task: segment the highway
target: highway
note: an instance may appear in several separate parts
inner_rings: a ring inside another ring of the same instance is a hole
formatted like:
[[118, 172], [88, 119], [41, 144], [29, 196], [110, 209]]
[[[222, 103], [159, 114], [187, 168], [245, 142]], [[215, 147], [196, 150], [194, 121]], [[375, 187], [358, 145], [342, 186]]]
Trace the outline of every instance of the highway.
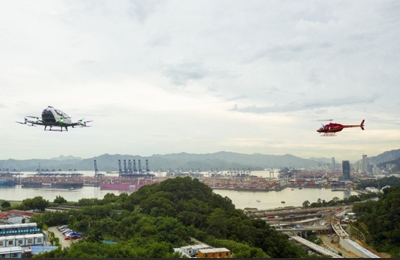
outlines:
[[277, 228], [276, 231], [283, 232], [287, 232], [310, 231], [326, 231], [324, 232], [332, 231], [331, 227], [323, 226], [305, 226], [301, 228]]
[[325, 248], [311, 242], [305, 239], [295, 235], [291, 235], [290, 233], [284, 233], [293, 238], [291, 239], [303, 245], [308, 247], [314, 251], [326, 256], [329, 256], [333, 258], [345, 258]]

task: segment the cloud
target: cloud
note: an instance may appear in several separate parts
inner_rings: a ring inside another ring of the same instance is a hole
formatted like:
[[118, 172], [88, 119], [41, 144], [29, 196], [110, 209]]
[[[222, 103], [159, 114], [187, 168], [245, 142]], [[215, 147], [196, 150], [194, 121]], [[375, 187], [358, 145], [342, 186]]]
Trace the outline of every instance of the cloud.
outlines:
[[376, 95], [365, 98], [355, 97], [351, 97], [340, 99], [336, 98], [334, 99], [303, 102], [293, 102], [285, 104], [278, 104], [271, 106], [266, 106], [260, 107], [255, 105], [247, 106], [240, 108], [238, 104], [236, 104], [228, 111], [234, 111], [248, 113], [258, 114], [273, 113], [277, 113], [292, 112], [306, 110], [315, 110], [319, 113], [325, 109], [331, 107], [341, 107], [350, 105], [352, 106], [362, 104], [371, 104], [380, 97]]
[[194, 80], [198, 80], [204, 78], [208, 74], [209, 74], [208, 70], [204, 68], [202, 64], [197, 62], [182, 62], [180, 63], [175, 65], [171, 65], [170, 67], [165, 69], [163, 73], [167, 77], [171, 80], [171, 83], [177, 86], [186, 86], [189, 81]]
[[301, 39], [293, 41], [288, 43], [278, 44], [256, 51], [253, 55], [249, 56], [242, 61], [243, 64], [255, 62], [261, 60], [268, 60], [276, 62], [280, 62], [297, 61], [304, 59], [315, 57], [316, 55], [320, 55], [325, 52], [329, 49], [333, 47], [330, 43], [325, 41], [315, 42], [311, 42], [311, 40]]
[[151, 14], [155, 11], [157, 7], [161, 2], [157, 1], [147, 0], [145, 2], [138, 0], [130, 0], [130, 6], [128, 10], [129, 15], [140, 23], [143, 24], [145, 23]]

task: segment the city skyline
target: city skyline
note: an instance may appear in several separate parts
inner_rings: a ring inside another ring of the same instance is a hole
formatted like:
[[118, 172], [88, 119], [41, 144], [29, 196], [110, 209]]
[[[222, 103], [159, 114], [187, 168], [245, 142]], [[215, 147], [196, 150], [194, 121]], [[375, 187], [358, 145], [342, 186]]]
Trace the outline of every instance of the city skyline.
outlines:
[[[26, 1], [18, 2], [5, 0], [0, 11], [1, 85], [0, 108], [1, 124], [0, 159], [46, 159], [62, 155], [89, 158], [103, 154], [129, 154], [145, 156], [186, 152], [200, 154], [225, 151], [249, 154], [283, 155], [288, 154], [307, 159], [313, 157], [335, 158], [337, 162], [344, 160], [359, 161], [364, 153], [371, 157], [400, 147], [398, 110], [400, 47], [397, 43], [400, 37], [399, 14], [400, 4], [396, 1], [328, 1], [287, 2], [277, 1], [77, 1]], [[50, 105], [66, 113], [75, 121], [80, 119], [93, 120], [90, 128], [69, 129], [67, 133], [45, 132], [41, 126], [29, 128], [14, 122], [23, 120], [24, 116], [40, 116], [43, 109]], [[358, 124], [365, 118], [365, 129], [345, 129], [334, 137], [322, 137], [316, 132], [326, 118], [342, 124]]]

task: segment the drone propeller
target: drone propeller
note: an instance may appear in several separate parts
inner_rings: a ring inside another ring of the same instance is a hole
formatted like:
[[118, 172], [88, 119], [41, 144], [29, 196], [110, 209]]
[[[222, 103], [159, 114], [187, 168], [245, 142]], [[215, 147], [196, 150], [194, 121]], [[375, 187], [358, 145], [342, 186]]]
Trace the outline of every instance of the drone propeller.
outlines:
[[33, 116], [26, 116], [25, 119], [25, 123], [27, 120], [27, 118], [31, 118], [35, 119], [35, 123], [38, 123], [42, 120], [38, 118], [40, 117], [35, 116], [37, 117]]
[[92, 122], [92, 120], [86, 121], [83, 120], [85, 119], [81, 119], [80, 121], [79, 119], [79, 125], [84, 126], [82, 127], [87, 127], [87, 125], [86, 124], [90, 122]]
[[33, 123], [29, 123], [29, 125], [26, 121], [24, 122], [14, 121], [17, 123], [25, 125], [32, 127], [36, 127], [37, 126]]

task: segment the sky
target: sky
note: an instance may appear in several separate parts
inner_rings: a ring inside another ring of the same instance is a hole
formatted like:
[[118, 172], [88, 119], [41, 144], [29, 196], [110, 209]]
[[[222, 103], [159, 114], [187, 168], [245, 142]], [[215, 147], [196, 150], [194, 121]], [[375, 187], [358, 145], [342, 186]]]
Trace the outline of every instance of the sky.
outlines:
[[[124, 154], [146, 156], [184, 152], [201, 154], [225, 151], [249, 154], [257, 153], [275, 155], [291, 154], [302, 158], [321, 157], [353, 161], [360, 160], [363, 154], [375, 156], [383, 152], [400, 148], [400, 1], [352, 1], [212, 0], [112, 1], [96, 0], [74, 1], [49, 0], [23, 1], [3, 0], [0, 10], [0, 119], [0, 160], [12, 159], [48, 159], [62, 155], [89, 158], [103, 154]], [[44, 132], [42, 126], [30, 127], [14, 123], [23, 120], [25, 116], [41, 116], [42, 110], [50, 105], [66, 113], [75, 121], [80, 119], [93, 120], [91, 128], [75, 128], [65, 132]], [[343, 124], [358, 124], [365, 118], [365, 131], [358, 128], [345, 129], [334, 137], [322, 137], [315, 131], [323, 124], [328, 123], [327, 118]]]

